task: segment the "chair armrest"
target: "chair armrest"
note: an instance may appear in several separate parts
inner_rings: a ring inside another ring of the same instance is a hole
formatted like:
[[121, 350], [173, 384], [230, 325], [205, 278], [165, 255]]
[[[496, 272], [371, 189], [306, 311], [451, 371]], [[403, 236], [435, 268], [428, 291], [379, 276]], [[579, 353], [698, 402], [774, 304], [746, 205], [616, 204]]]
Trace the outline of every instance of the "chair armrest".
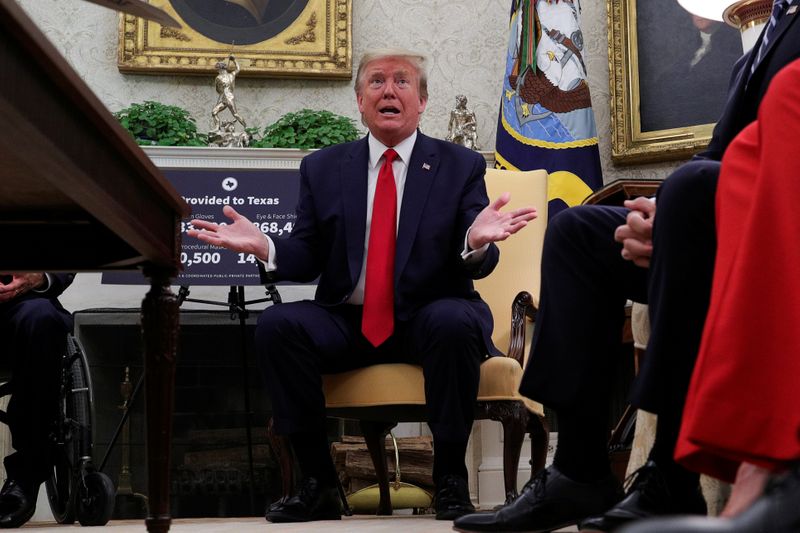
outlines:
[[515, 359], [522, 368], [524, 360], [524, 353], [526, 337], [526, 317], [535, 317], [535, 309], [532, 295], [526, 291], [522, 291], [517, 294], [512, 303], [511, 327], [509, 345], [506, 356]]

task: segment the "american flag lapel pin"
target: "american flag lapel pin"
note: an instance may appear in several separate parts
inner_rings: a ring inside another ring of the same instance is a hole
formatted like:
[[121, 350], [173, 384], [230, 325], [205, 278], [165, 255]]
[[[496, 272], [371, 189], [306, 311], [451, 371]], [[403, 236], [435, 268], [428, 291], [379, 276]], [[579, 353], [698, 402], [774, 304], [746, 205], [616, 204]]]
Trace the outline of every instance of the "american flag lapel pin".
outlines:
[[425, 170], [430, 170], [431, 167], [430, 166], [428, 163], [423, 163], [422, 168]]

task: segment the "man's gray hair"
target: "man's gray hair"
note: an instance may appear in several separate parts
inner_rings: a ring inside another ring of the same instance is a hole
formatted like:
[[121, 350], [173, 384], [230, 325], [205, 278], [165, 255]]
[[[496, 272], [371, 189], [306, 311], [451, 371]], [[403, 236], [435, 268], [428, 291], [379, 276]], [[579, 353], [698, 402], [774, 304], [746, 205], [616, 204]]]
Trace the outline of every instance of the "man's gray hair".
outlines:
[[367, 50], [362, 56], [358, 68], [354, 87], [356, 94], [360, 94], [363, 81], [362, 77], [365, 69], [368, 64], [377, 60], [389, 58], [397, 58], [406, 60], [413, 66], [416, 72], [419, 83], [419, 90], [420, 96], [427, 101], [428, 96], [427, 83], [427, 75], [425, 64], [427, 60], [424, 55], [410, 50], [399, 48], [384, 48], [380, 49]]

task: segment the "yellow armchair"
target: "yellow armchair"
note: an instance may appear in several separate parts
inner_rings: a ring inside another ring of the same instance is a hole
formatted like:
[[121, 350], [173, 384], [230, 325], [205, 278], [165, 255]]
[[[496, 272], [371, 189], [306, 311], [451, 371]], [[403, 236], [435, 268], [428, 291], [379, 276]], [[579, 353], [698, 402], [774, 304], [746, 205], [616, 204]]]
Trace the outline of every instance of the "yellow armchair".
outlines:
[[[492, 310], [494, 321], [493, 341], [499, 349], [506, 349], [505, 357], [489, 357], [482, 363], [475, 419], [500, 420], [504, 430], [504, 482], [507, 501], [517, 496], [517, 468], [525, 432], [530, 432], [532, 441], [532, 471], [543, 467], [547, 449], [548, 434], [544, 422], [542, 406], [519, 395], [518, 389], [530, 342], [528, 332], [538, 304], [541, 254], [547, 218], [547, 174], [544, 170], [523, 172], [488, 169], [486, 177], [487, 192], [492, 200], [507, 191], [511, 193], [511, 202], [507, 208], [535, 205], [539, 212], [538, 218], [517, 234], [498, 244], [500, 248], [500, 262], [489, 277], [475, 282], [476, 288]], [[374, 464], [380, 490], [379, 515], [392, 513], [384, 442], [388, 431], [399, 422], [425, 421], [424, 379], [421, 367], [408, 364], [379, 364], [338, 374], [324, 375], [323, 386], [329, 416], [359, 420]], [[281, 460], [285, 496], [290, 493], [292, 480], [291, 461]], [[273, 445], [284, 457], [289, 458], [279, 441], [284, 439], [273, 439]]]

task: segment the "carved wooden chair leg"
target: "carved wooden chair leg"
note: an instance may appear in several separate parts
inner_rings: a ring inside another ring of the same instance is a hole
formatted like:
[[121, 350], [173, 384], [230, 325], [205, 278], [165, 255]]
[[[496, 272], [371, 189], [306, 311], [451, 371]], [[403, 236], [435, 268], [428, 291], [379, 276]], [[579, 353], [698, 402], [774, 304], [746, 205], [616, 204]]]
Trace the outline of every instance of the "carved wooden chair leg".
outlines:
[[518, 495], [517, 487], [518, 465], [529, 415], [523, 403], [519, 401], [504, 401], [500, 402], [490, 402], [487, 413], [490, 419], [501, 422], [504, 433], [503, 458], [505, 498], [505, 504], [511, 503]]
[[530, 415], [528, 422], [528, 430], [531, 441], [531, 457], [530, 461], [531, 467], [531, 479], [544, 468], [548, 451], [549, 441], [549, 427], [545, 418], [537, 415]]
[[637, 409], [629, 404], [624, 411], [616, 425], [612, 431], [608, 444], [608, 448], [612, 471], [622, 483], [625, 480], [628, 463], [630, 458], [632, 442], [634, 437]]
[[267, 430], [268, 436], [272, 449], [276, 456], [280, 469], [282, 488], [282, 496], [277, 502], [284, 502], [290, 498], [293, 494], [295, 485], [294, 472], [294, 463], [291, 444], [287, 436], [275, 434], [274, 430], [272, 417], [270, 417], [267, 426]]
[[376, 515], [392, 515], [392, 507], [389, 489], [389, 485], [387, 461], [385, 447], [385, 438], [388, 433], [396, 424], [395, 422], [378, 422], [362, 420], [360, 426], [365, 438], [366, 443], [372, 459], [378, 482], [380, 498]]

